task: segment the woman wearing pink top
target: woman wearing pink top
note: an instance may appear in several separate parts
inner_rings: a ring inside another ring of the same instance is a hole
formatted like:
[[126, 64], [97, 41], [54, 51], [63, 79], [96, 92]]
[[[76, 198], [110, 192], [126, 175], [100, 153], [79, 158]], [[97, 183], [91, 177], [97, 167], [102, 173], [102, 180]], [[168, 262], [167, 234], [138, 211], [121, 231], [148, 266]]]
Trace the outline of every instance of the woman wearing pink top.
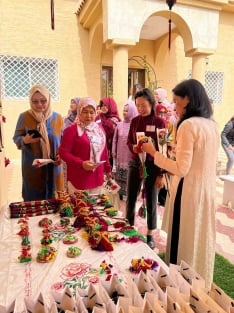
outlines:
[[66, 162], [67, 166], [67, 171], [68, 191], [73, 192], [78, 189], [87, 190], [91, 193], [100, 193], [104, 182], [104, 173], [109, 177], [111, 176], [111, 167], [109, 162], [106, 144], [106, 137], [101, 125], [95, 122], [96, 112], [96, 104], [93, 99], [86, 97], [79, 100], [78, 122], [65, 129], [59, 151], [62, 160]]

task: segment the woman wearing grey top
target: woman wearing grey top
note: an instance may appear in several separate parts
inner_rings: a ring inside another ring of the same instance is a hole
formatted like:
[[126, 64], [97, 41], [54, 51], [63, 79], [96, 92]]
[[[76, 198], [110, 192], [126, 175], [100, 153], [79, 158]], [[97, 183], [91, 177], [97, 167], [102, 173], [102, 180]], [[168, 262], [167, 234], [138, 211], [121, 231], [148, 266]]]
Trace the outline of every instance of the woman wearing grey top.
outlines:
[[226, 173], [227, 175], [231, 173], [232, 168], [234, 161], [234, 115], [226, 124], [224, 127], [223, 131], [221, 133], [221, 140], [222, 146], [228, 158], [226, 166]]

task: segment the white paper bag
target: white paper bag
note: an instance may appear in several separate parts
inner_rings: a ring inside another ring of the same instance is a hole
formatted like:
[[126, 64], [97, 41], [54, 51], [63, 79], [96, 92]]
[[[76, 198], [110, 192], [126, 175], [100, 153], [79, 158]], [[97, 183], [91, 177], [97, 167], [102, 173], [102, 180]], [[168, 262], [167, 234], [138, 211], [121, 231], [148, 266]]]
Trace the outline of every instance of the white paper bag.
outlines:
[[66, 286], [63, 293], [61, 298], [61, 302], [60, 305], [63, 310], [69, 310], [73, 312], [77, 312], [75, 300], [72, 295], [72, 293], [69, 287]]
[[185, 294], [190, 295], [190, 290], [191, 286], [184, 278], [181, 274], [180, 270], [180, 266], [172, 264], [170, 264], [169, 269], [169, 276], [171, 280], [175, 283], [175, 285], [181, 293]]
[[227, 312], [229, 312], [232, 307], [234, 311], [234, 301], [232, 298], [225, 294], [225, 292], [215, 284], [213, 283], [212, 282], [211, 288], [210, 297], [217, 303]]
[[188, 264], [184, 261], [182, 260], [180, 265], [181, 269], [181, 271], [180, 269], [181, 274], [187, 282], [195, 288], [197, 287], [195, 286], [200, 286], [200, 287], [204, 286], [205, 289], [205, 281], [200, 274], [199, 274]]

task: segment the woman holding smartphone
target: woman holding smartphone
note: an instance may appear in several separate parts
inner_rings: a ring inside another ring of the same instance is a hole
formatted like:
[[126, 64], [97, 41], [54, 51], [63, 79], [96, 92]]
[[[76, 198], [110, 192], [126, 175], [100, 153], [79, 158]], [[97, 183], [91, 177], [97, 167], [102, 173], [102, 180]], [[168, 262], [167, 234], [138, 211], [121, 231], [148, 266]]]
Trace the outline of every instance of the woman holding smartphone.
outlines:
[[[63, 190], [63, 170], [58, 153], [58, 147], [60, 144], [63, 126], [63, 120], [62, 116], [51, 109], [50, 96], [48, 89], [41, 85], [34, 85], [30, 90], [29, 95], [30, 109], [20, 114], [17, 123], [13, 139], [18, 149], [22, 150], [22, 196], [24, 201], [43, 200], [54, 197], [56, 190]], [[35, 159], [50, 159], [55, 161], [40, 167], [33, 166], [32, 164]]]

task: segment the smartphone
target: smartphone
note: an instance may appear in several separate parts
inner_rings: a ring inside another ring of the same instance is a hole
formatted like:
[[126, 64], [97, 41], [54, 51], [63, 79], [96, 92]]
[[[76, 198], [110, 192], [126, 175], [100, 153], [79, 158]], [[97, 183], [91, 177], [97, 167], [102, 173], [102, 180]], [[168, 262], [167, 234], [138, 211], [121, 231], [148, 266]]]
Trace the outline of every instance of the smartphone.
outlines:
[[107, 161], [98, 161], [100, 162], [96, 162], [96, 167], [97, 167], [105, 163]]
[[29, 129], [28, 132], [29, 135], [32, 135], [33, 133], [33, 137], [31, 138], [41, 138], [42, 136], [38, 130], [36, 129]]

